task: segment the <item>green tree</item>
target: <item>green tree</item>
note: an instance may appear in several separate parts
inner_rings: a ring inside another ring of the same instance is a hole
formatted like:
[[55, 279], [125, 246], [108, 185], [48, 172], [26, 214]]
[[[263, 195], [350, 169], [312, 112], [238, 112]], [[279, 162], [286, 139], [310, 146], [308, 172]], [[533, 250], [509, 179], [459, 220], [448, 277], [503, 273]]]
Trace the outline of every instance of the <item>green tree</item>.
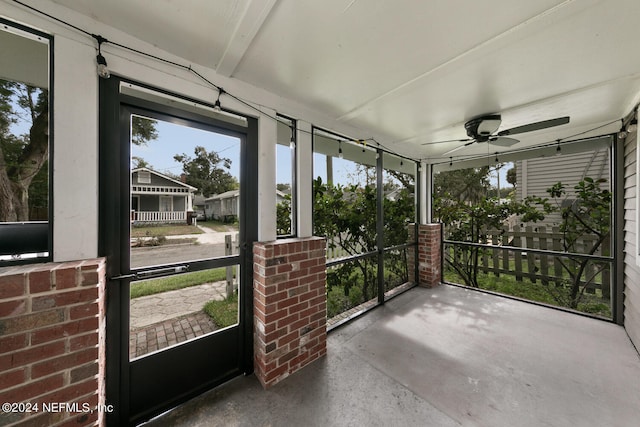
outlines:
[[[48, 207], [48, 167], [41, 171], [47, 163], [49, 150], [48, 137], [48, 113], [49, 103], [47, 90], [12, 81], [0, 80], [0, 222], [13, 221], [30, 221], [30, 207]], [[11, 127], [20, 122], [25, 123], [28, 128], [28, 133], [14, 136]], [[35, 197], [30, 198], [30, 190]]]
[[[320, 177], [314, 180], [314, 235], [325, 236], [331, 249], [338, 248], [346, 257], [374, 251], [377, 247], [376, 213], [377, 207], [377, 196], [375, 187], [351, 185], [345, 187], [323, 183]], [[329, 292], [334, 285], [339, 285], [348, 301], [351, 293], [356, 291], [358, 297], [351, 298], [351, 303], [365, 301], [375, 297], [377, 290], [377, 274], [375, 258], [358, 258], [348, 263], [344, 263], [330, 272], [327, 280]], [[406, 242], [408, 222], [413, 218], [414, 212], [413, 202], [408, 191], [402, 191], [396, 200], [384, 199], [383, 204], [385, 215], [384, 228], [385, 246], [392, 246]], [[404, 273], [406, 277], [406, 262]]]
[[515, 166], [506, 171], [508, 172], [507, 173], [506, 178], [508, 183], [512, 185], [515, 189], [517, 186], [517, 170]]
[[148, 168], [152, 169], [152, 167], [144, 158], [137, 156], [132, 156], [132, 157], [133, 168]]
[[142, 146], [146, 146], [149, 142], [158, 138], [157, 125], [157, 121], [149, 118], [134, 115], [132, 118], [132, 135], [131, 142], [135, 145]]
[[461, 278], [467, 286], [480, 287], [478, 280], [479, 260], [485, 249], [472, 244], [488, 244], [488, 229], [501, 229], [504, 222], [510, 215], [518, 215], [523, 223], [542, 221], [546, 215], [556, 212], [560, 213], [563, 250], [568, 253], [566, 257], [554, 257], [566, 274], [560, 286], [548, 286], [544, 288], [558, 304], [574, 309], [580, 309], [585, 293], [602, 274], [608, 274], [609, 263], [570, 255], [583, 254], [593, 255], [599, 253], [606, 256], [610, 253], [609, 243], [611, 222], [611, 193], [604, 185], [607, 180], [586, 177], [574, 187], [575, 195], [569, 195], [562, 183], [558, 182], [547, 190], [549, 198], [529, 197], [520, 202], [499, 203], [498, 199], [486, 198], [474, 203], [468, 203], [459, 199], [439, 197], [434, 200], [434, 216], [445, 224], [445, 232], [448, 238], [455, 241], [470, 243], [473, 245], [457, 245], [445, 252], [445, 261]]
[[276, 189], [279, 191], [284, 192], [282, 193], [291, 195], [291, 185], [288, 183], [277, 183], [276, 185]]
[[[22, 83], [0, 79], [0, 222], [39, 220], [47, 219], [49, 199], [49, 95], [47, 90]], [[157, 137], [156, 121], [134, 116], [132, 123], [132, 143], [143, 146]], [[27, 133], [19, 135], [14, 134], [15, 129], [27, 128]]]
[[[560, 181], [546, 191], [555, 202], [555, 210], [560, 212], [562, 219], [560, 230], [563, 234], [563, 248], [565, 252], [593, 255], [599, 251], [607, 257], [610, 253], [609, 243], [611, 222], [611, 192], [605, 188], [601, 188], [606, 182], [605, 178], [596, 180], [586, 177], [574, 187], [576, 198], [572, 199], [568, 196], [564, 186]], [[558, 257], [558, 261], [569, 276], [568, 286], [549, 290], [557, 302], [573, 309], [578, 309], [585, 292], [601, 273], [608, 271], [609, 266], [608, 262], [601, 262], [569, 256], [565, 259]], [[588, 236], [594, 236], [596, 239], [584, 239]]]
[[[434, 213], [445, 226], [445, 232], [449, 240], [474, 244], [488, 244], [487, 229], [494, 229], [500, 230], [506, 219], [512, 215], [518, 215], [526, 222], [534, 222], [544, 219], [544, 211], [539, 210], [537, 206], [540, 200], [533, 198], [529, 198], [521, 202], [512, 201], [508, 203], [502, 203], [496, 198], [485, 198], [472, 204], [457, 200], [438, 198], [434, 200]], [[479, 259], [485, 249], [481, 247], [470, 245], [458, 245], [445, 253], [445, 261], [462, 279], [466, 285], [479, 288], [478, 275]]]
[[277, 235], [291, 235], [291, 194], [285, 194], [284, 199], [278, 203], [276, 207], [277, 211], [276, 223], [277, 231]]
[[489, 167], [486, 166], [478, 168], [461, 169], [450, 171], [443, 171], [434, 175], [434, 180], [433, 184], [434, 192], [434, 198], [456, 200], [468, 203], [478, 203], [487, 196], [490, 186], [489, 177]]
[[207, 151], [203, 146], [196, 146], [194, 149], [194, 157], [184, 154], [177, 154], [173, 157], [176, 161], [182, 163], [183, 171], [186, 175], [186, 182], [195, 187], [206, 197], [239, 188], [239, 184], [235, 177], [228, 172], [231, 166], [231, 159], [220, 157], [216, 151]]

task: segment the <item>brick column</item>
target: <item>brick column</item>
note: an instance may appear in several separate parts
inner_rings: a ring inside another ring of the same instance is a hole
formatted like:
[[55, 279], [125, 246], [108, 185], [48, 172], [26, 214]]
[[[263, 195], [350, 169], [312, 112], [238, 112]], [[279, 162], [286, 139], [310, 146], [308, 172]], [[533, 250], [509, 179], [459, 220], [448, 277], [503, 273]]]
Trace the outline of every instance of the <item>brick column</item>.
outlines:
[[325, 239], [313, 237], [301, 239], [286, 239], [254, 244], [254, 366], [256, 375], [264, 388], [270, 387], [311, 362], [326, 354], [326, 276]]
[[[442, 228], [442, 224], [418, 224], [418, 271], [419, 277], [417, 282], [420, 286], [429, 287], [433, 287], [439, 285], [442, 281], [441, 261], [442, 259], [441, 246], [442, 236], [441, 232]], [[409, 278], [415, 280], [415, 260], [413, 254], [409, 254], [408, 259]], [[415, 224], [411, 224], [408, 228], [408, 232], [413, 236]]]
[[[0, 268], [0, 403], [13, 402], [34, 405], [30, 414], [0, 412], [0, 425], [100, 425], [104, 423], [103, 411], [89, 411], [105, 403], [104, 388], [104, 281], [105, 264], [102, 258], [76, 262], [52, 263]], [[51, 404], [69, 404], [61, 407]]]

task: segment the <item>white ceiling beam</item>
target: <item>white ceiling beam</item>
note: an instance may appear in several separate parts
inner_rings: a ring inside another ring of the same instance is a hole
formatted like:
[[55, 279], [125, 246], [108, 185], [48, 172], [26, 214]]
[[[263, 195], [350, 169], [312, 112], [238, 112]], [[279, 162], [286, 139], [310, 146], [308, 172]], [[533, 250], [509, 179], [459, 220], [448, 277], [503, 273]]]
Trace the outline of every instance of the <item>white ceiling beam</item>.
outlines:
[[217, 73], [229, 77], [231, 76], [242, 59], [275, 4], [277, 0], [268, 0], [264, 1], [256, 0], [248, 2], [245, 10], [235, 29], [216, 69]]

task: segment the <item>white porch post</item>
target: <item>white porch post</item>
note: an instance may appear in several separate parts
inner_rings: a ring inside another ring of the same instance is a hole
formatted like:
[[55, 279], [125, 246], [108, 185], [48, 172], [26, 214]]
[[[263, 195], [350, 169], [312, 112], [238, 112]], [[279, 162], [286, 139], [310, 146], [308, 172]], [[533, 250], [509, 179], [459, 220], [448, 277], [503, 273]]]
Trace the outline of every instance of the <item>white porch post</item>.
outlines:
[[313, 162], [311, 124], [301, 121], [297, 121], [296, 168], [296, 189], [297, 215], [296, 220], [298, 237], [304, 238], [313, 236], [312, 215], [312, 198]]
[[[276, 121], [264, 116], [259, 118], [258, 137], [259, 164], [258, 171], [258, 203], [259, 209], [258, 216], [258, 240], [263, 242], [276, 240], [276, 155], [277, 125]], [[274, 110], [264, 110], [265, 114], [275, 117], [276, 113]]]

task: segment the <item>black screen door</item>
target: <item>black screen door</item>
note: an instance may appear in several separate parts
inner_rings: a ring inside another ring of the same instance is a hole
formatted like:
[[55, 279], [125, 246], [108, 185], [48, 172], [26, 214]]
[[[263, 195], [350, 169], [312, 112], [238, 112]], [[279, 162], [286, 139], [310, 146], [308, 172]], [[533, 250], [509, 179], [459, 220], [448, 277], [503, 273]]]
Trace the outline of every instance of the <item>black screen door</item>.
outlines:
[[114, 423], [135, 424], [237, 375], [251, 371], [251, 288], [252, 266], [250, 249], [257, 232], [255, 219], [256, 177], [246, 171], [256, 171], [256, 123], [252, 119], [222, 116], [208, 107], [128, 83], [112, 79], [102, 84], [101, 93], [101, 153], [101, 249], [108, 259], [107, 286], [107, 400], [115, 403], [117, 413], [111, 416]]

